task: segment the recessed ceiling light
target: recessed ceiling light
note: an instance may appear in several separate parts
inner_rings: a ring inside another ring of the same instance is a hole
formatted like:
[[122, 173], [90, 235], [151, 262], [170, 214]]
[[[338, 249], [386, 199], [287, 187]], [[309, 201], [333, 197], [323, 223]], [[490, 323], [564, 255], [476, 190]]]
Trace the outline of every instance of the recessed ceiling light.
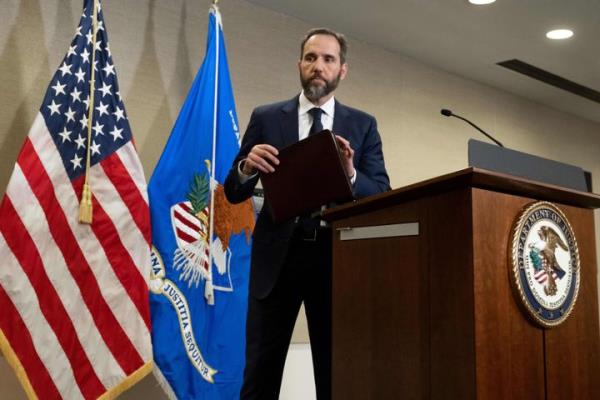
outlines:
[[557, 30], [552, 30], [546, 33], [546, 37], [550, 39], [557, 40], [567, 39], [573, 36], [573, 31], [568, 29], [555, 29]]
[[476, 5], [483, 5], [490, 4], [496, 1], [497, 0], [468, 0], [469, 2], [470, 3]]

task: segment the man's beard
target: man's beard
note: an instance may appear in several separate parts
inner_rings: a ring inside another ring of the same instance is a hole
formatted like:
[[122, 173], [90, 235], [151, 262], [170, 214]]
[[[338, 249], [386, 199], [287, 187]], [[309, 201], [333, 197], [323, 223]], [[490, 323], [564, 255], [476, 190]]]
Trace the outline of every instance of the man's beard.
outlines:
[[[334, 79], [330, 80], [326, 80], [321, 76], [314, 77], [306, 79], [300, 74], [301, 83], [304, 91], [305, 95], [310, 101], [315, 102], [333, 92], [337, 88], [339, 83], [341, 79], [341, 71]], [[318, 85], [313, 82], [315, 78], [318, 78], [324, 82], [324, 84]]]

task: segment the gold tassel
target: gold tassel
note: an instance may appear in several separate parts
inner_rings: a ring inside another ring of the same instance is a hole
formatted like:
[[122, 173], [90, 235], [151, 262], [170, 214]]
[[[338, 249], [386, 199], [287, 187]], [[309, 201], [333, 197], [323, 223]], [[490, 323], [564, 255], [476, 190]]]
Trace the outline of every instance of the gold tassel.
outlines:
[[92, 224], [92, 213], [93, 209], [92, 208], [91, 191], [89, 186], [86, 182], [83, 187], [82, 197], [80, 202], [79, 213], [79, 223]]

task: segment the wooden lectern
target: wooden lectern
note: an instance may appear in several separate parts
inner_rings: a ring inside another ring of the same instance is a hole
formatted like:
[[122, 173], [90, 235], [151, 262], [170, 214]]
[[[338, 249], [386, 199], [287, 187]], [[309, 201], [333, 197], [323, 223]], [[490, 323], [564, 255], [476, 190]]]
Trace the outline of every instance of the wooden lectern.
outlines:
[[[461, 171], [385, 193], [327, 211], [324, 216], [333, 226], [333, 400], [436, 399], [537, 399], [541, 400], [600, 399], [600, 343], [594, 220], [593, 209], [600, 207], [600, 196], [576, 191], [473, 168]], [[559, 326], [547, 330], [534, 324], [520, 307], [509, 281], [511, 229], [518, 214], [526, 205], [539, 199], [556, 204], [569, 220], [579, 245], [581, 283], [578, 297], [571, 315]]]

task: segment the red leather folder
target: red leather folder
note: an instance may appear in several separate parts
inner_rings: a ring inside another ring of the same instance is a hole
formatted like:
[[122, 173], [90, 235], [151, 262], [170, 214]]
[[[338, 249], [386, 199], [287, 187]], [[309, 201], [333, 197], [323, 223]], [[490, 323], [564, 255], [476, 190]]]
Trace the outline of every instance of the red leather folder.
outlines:
[[304, 139], [280, 150], [278, 157], [280, 163], [272, 173], [261, 173], [261, 179], [265, 197], [270, 207], [271, 215], [276, 222], [281, 222], [306, 213], [319, 210], [321, 206], [334, 202], [339, 203], [348, 201], [353, 199], [352, 187], [344, 169], [334, 134], [328, 129]]

